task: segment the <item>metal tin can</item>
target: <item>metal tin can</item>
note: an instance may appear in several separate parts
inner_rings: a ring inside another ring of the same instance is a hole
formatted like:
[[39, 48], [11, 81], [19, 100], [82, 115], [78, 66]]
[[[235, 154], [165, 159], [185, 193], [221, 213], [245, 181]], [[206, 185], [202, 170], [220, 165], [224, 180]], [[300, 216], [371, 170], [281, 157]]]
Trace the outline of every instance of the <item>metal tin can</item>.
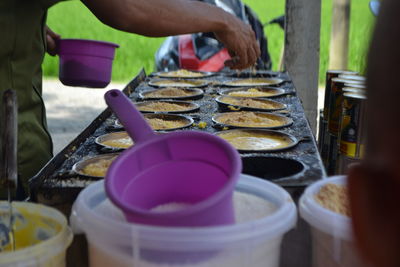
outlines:
[[340, 153], [347, 156], [355, 158], [362, 158], [364, 149], [365, 129], [365, 121], [366, 98], [365, 94], [359, 93], [353, 93], [349, 92], [344, 94], [344, 100], [341, 119], [340, 141]]
[[[363, 94], [365, 95], [366, 94], [366, 90], [364, 89], [357, 88], [355, 87], [344, 87], [343, 89], [343, 93], [348, 93]], [[346, 86], [346, 84], [344, 85]]]
[[319, 110], [319, 119], [318, 136], [318, 148], [321, 154], [321, 152], [323, 141], [324, 133], [325, 131], [323, 123], [324, 119], [323, 116], [323, 110]]
[[360, 84], [360, 81], [355, 81], [337, 78], [333, 78], [331, 84], [331, 91], [329, 107], [328, 118], [328, 127], [330, 134], [337, 136], [339, 135], [339, 126], [342, 109], [343, 97], [343, 89], [345, 84]]
[[331, 82], [333, 78], [337, 78], [339, 75], [344, 74], [353, 75], [358, 74], [357, 72], [345, 70], [328, 70], [326, 73], [326, 84], [325, 89], [324, 104], [323, 115], [326, 121], [328, 119], [330, 98], [331, 92]]
[[349, 169], [350, 165], [357, 163], [361, 161], [361, 159], [353, 158], [345, 156], [347, 155], [339, 154], [337, 162], [337, 169], [336, 174], [347, 174], [347, 173]]
[[358, 89], [362, 90], [366, 90], [366, 85], [364, 84], [353, 84], [355, 83], [351, 84], [347, 83], [344, 85], [346, 87]]
[[365, 84], [366, 80], [366, 78], [367, 77], [356, 74], [340, 74], [338, 78], [349, 80], [359, 81], [360, 82], [364, 84]]
[[337, 168], [337, 172], [342, 174], [347, 171], [349, 164], [353, 163], [362, 158], [364, 153], [365, 129], [366, 117], [365, 119], [366, 99], [366, 95], [362, 92], [345, 92], [340, 125], [339, 148], [339, 163]]
[[326, 165], [326, 170], [328, 175], [334, 175], [337, 167], [338, 147], [338, 137], [334, 135], [330, 134], [329, 135], [329, 145]]
[[322, 128], [321, 138], [321, 142], [319, 142], [319, 148], [321, 159], [325, 167], [327, 168], [327, 165], [329, 160], [328, 155], [329, 151], [330, 139], [329, 132], [327, 128], [328, 127], [328, 123], [326, 120], [322, 120], [320, 129]]

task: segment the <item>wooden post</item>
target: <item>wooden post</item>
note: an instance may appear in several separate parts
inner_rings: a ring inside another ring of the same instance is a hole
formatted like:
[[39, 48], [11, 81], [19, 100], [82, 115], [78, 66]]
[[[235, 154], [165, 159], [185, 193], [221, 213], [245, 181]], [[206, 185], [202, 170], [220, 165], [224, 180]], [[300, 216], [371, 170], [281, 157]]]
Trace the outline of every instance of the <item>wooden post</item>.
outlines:
[[319, 68], [320, 29], [321, 19], [321, 0], [286, 0], [286, 16], [285, 39], [285, 45], [284, 66], [291, 76], [300, 98], [302, 101], [305, 112], [314, 134], [316, 133], [317, 117], [318, 86]]
[[350, 24], [350, 0], [333, 0], [332, 20], [331, 31], [330, 44], [329, 69], [347, 69], [348, 61], [349, 32]]

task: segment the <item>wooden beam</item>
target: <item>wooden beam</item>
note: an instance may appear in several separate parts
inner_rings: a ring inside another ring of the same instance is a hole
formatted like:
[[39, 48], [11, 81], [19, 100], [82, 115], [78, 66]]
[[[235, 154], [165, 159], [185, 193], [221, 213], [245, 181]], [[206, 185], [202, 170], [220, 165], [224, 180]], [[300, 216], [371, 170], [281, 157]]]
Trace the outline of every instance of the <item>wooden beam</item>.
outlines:
[[300, 98], [302, 101], [305, 112], [314, 134], [316, 133], [317, 117], [318, 84], [319, 70], [320, 29], [321, 19], [321, 0], [286, 0], [286, 15], [285, 38], [285, 45], [284, 66], [291, 76]]
[[349, 36], [350, 22], [350, 0], [335, 0], [331, 3], [333, 4], [332, 15], [332, 20], [330, 42], [329, 69], [347, 69], [348, 63]]

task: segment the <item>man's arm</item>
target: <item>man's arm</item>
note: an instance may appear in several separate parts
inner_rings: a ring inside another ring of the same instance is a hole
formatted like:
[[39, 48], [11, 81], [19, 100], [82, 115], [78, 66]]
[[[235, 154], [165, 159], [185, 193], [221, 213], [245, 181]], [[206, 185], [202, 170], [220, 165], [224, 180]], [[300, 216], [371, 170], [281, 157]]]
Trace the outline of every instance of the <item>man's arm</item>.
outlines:
[[182, 0], [82, 0], [85, 5], [104, 23], [114, 28], [125, 31], [153, 37], [157, 37], [200, 32], [214, 32], [219, 40], [224, 44], [233, 56], [237, 57], [237, 61], [232, 61], [228, 63], [229, 67], [236, 68], [244, 68], [252, 66], [261, 53], [253, 31], [249, 25], [247, 25], [234, 16], [217, 7], [202, 2]]

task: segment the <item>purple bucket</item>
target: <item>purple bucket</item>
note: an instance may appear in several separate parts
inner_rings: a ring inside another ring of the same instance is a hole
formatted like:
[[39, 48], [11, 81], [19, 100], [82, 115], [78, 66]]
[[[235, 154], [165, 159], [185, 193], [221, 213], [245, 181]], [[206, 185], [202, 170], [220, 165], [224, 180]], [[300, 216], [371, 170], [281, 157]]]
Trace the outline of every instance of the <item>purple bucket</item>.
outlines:
[[[156, 135], [130, 100], [118, 90], [109, 90], [105, 96], [107, 103], [115, 113], [131, 137], [135, 141], [135, 145], [124, 152], [114, 161], [108, 170], [105, 181], [107, 195], [124, 213], [127, 221], [142, 224], [165, 226], [208, 226], [225, 225], [234, 223], [234, 213], [232, 199], [232, 194], [241, 171], [241, 161], [240, 156], [236, 149], [223, 139], [208, 133], [196, 131], [179, 131], [160, 135]], [[185, 205], [175, 209], [166, 211], [154, 210], [160, 207], [171, 205]]]
[[[122, 153], [110, 168], [106, 176], [106, 184], [109, 197], [123, 210], [128, 221], [143, 224], [169, 226], [206, 226], [225, 225], [234, 223], [234, 215], [232, 199], [232, 194], [241, 170], [240, 158], [232, 148], [222, 140], [218, 142], [211, 135], [201, 132], [180, 131], [173, 134], [166, 134], [162, 137], [135, 146], [134, 155], [131, 149]], [[154, 212], [150, 209], [166, 203], [187, 203], [191, 205], [178, 211], [166, 212]], [[174, 162], [164, 160], [163, 156], [159, 160], [159, 153], [156, 148], [166, 146], [172, 147], [171, 155]]]
[[57, 48], [60, 59], [59, 68], [59, 79], [64, 85], [71, 86], [77, 86], [95, 88], [104, 88], [109, 84], [111, 80], [112, 64], [116, 48], [120, 47], [117, 44], [101, 41], [77, 39], [60, 39], [57, 44]]

